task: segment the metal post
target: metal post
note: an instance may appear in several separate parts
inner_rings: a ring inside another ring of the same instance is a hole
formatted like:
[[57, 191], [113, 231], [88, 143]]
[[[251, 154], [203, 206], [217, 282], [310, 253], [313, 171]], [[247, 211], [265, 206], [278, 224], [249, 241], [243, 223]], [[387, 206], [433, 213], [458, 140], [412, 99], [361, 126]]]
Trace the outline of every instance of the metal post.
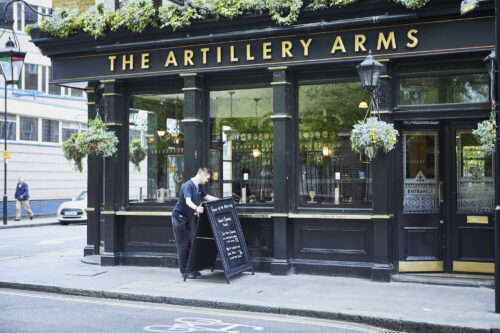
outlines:
[[493, 69], [493, 81], [492, 79], [493, 87], [490, 89], [495, 89], [494, 93], [495, 99], [492, 103], [496, 114], [496, 140], [495, 163], [495, 200], [496, 204], [495, 211], [495, 228], [494, 226], [495, 234], [495, 284], [495, 312], [500, 314], [500, 232], [500, 145], [499, 141], [500, 137], [500, 132], [499, 128], [500, 124], [500, 115], [496, 101], [497, 96], [500, 96], [500, 74], [497, 69], [500, 57], [498, 48], [500, 35], [500, 19], [499, 15], [500, 5], [500, 0], [495, 0], [495, 36], [496, 54]]
[[[4, 157], [4, 184], [3, 207], [3, 224], [6, 225], [7, 223], [7, 160], [5, 155]], [[4, 111], [4, 127], [3, 131], [4, 137], [4, 151], [7, 151], [7, 82], [5, 79], [4, 94], [4, 100], [5, 104]]]

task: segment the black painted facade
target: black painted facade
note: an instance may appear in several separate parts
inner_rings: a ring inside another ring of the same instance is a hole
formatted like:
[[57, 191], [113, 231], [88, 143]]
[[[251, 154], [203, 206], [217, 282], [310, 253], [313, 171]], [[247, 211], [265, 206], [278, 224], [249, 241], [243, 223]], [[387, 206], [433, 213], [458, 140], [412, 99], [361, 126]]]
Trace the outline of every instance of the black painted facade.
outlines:
[[[94, 157], [88, 158], [88, 223], [86, 255], [101, 254], [101, 265], [143, 265], [177, 267], [176, 251], [170, 217], [172, 207], [162, 204], [131, 204], [128, 200], [128, 96], [142, 92], [184, 93], [184, 132], [187, 139], [184, 148], [185, 173], [192, 176], [200, 165], [208, 165], [209, 131], [209, 91], [227, 87], [267, 86], [273, 88], [274, 174], [274, 206], [238, 207], [239, 215], [253, 267], [257, 270], [280, 275], [300, 273], [363, 277], [388, 282], [391, 274], [400, 271], [462, 271], [487, 273], [493, 258], [493, 229], [492, 214], [475, 214], [487, 216], [487, 224], [467, 223], [468, 214], [456, 214], [456, 176], [453, 172], [455, 129], [475, 127], [477, 122], [488, 118], [490, 103], [463, 103], [401, 106], [398, 102], [401, 78], [486, 73], [482, 60], [494, 46], [494, 21], [492, 4], [485, 4], [463, 18], [456, 1], [434, 0], [419, 11], [411, 11], [385, 1], [363, 1], [345, 8], [302, 14], [300, 22], [291, 27], [267, 28], [272, 25], [267, 17], [249, 17], [231, 21], [197, 23], [177, 32], [150, 30], [141, 33], [115, 32], [96, 40], [84, 33], [65, 40], [43, 36], [37, 31], [32, 32], [33, 40], [53, 61], [55, 83], [85, 85], [88, 96], [89, 119], [105, 109], [107, 123], [120, 139], [117, 155], [104, 160]], [[399, 131], [434, 131], [439, 138], [439, 189], [442, 195], [438, 214], [410, 216], [403, 211], [403, 137], [399, 136], [397, 148], [388, 154], [379, 154], [373, 162], [373, 204], [371, 209], [342, 208], [306, 209], [297, 203], [298, 84], [305, 80], [347, 77], [357, 77], [355, 66], [365, 58], [369, 47], [385, 67], [381, 80], [382, 118], [393, 123]], [[366, 36], [365, 51], [356, 48], [356, 33]], [[226, 55], [218, 61], [217, 46]], [[304, 45], [311, 39], [307, 52]], [[389, 40], [394, 31], [394, 41]]]

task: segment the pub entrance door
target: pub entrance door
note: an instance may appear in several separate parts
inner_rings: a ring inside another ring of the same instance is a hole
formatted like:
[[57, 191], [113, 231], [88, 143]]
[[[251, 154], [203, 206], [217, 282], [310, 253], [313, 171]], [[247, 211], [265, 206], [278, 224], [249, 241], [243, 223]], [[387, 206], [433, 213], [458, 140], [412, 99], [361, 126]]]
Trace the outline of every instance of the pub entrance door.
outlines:
[[453, 272], [494, 273], [494, 232], [493, 228], [494, 198], [494, 157], [483, 154], [479, 147], [479, 143], [472, 131], [478, 123], [428, 122], [436, 125], [417, 129], [413, 128], [401, 131], [402, 149], [402, 174], [399, 188], [398, 205], [399, 272]]

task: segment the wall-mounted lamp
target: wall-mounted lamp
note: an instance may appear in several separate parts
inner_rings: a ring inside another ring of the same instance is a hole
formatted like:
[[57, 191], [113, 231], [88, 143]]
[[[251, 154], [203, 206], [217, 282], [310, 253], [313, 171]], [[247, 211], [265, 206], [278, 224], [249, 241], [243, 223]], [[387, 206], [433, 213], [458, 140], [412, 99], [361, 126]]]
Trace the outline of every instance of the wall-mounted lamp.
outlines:
[[252, 154], [254, 158], [259, 158], [262, 154], [261, 150], [258, 148], [256, 148], [252, 150]]
[[461, 3], [460, 9], [461, 15], [464, 15], [469, 12], [473, 10], [477, 7], [479, 6], [479, 0], [463, 0]]
[[356, 68], [362, 84], [363, 89], [371, 92], [371, 99], [369, 109], [377, 111], [379, 110], [379, 79], [384, 65], [377, 61], [371, 54], [371, 49], [366, 57]]
[[163, 137], [165, 135], [166, 131], [164, 130], [157, 130], [157, 133], [159, 137]]

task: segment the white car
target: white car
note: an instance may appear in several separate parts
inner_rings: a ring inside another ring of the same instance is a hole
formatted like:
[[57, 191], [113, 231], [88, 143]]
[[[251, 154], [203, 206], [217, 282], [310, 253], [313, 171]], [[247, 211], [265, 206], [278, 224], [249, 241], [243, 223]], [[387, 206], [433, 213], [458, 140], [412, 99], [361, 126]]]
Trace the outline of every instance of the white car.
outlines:
[[87, 191], [84, 191], [72, 199], [72, 201], [63, 202], [59, 207], [57, 213], [58, 220], [61, 224], [66, 225], [71, 222], [87, 222], [87, 215], [85, 209], [87, 206]]

